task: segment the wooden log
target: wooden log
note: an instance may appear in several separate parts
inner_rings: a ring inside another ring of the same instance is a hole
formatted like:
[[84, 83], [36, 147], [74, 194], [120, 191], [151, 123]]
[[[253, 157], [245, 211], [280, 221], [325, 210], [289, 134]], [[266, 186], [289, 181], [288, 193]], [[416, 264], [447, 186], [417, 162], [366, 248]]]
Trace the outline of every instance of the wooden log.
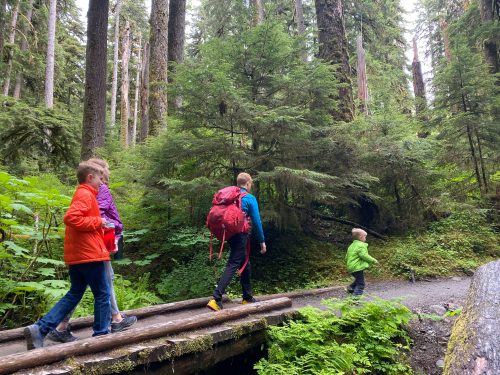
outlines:
[[85, 339], [69, 343], [36, 349], [31, 351], [0, 357], [0, 375], [23, 369], [52, 363], [73, 356], [79, 356], [103, 351], [126, 345], [199, 328], [209, 326], [244, 317], [253, 314], [290, 307], [293, 302], [288, 298], [277, 299], [239, 306], [231, 309], [197, 315], [189, 318], [159, 323], [146, 327], [131, 329], [127, 331]]
[[258, 301], [262, 301], [285, 297], [290, 298], [298, 298], [318, 295], [327, 293], [335, 291], [343, 291], [345, 287], [336, 286], [331, 287], [312, 289], [308, 289], [289, 292], [273, 294], [269, 295], [257, 296]]
[[454, 324], [448, 346], [443, 375], [486, 375], [500, 374], [500, 260], [489, 263], [479, 268], [473, 277], [462, 313]]
[[[131, 310], [123, 311], [128, 315], [134, 315], [140, 318], [159, 314], [163, 314], [188, 309], [204, 307], [211, 296], [187, 300], [152, 306]], [[0, 331], [0, 343], [23, 338], [24, 327], [22, 327], [4, 331]], [[71, 328], [76, 329], [92, 326], [94, 318], [92, 315], [71, 320]], [[223, 302], [228, 302], [229, 298], [224, 295]]]

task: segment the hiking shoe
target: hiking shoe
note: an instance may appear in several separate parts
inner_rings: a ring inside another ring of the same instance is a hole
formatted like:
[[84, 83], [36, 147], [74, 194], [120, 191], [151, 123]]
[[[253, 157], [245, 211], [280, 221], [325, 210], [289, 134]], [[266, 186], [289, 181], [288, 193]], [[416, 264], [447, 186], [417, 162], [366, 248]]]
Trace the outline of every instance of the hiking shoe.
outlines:
[[253, 297], [249, 298], [251, 299], [242, 299], [242, 300], [241, 304], [246, 305], [244, 304], [249, 304], [259, 302], [258, 300]]
[[46, 337], [52, 341], [63, 343], [71, 342], [76, 341], [80, 339], [79, 337], [73, 335], [70, 330], [70, 326], [66, 329], [67, 330], [59, 331], [55, 329], [49, 332]]
[[115, 323], [111, 323], [111, 333], [114, 333], [122, 331], [126, 329], [131, 326], [137, 322], [137, 317], [135, 316], [122, 315], [123, 319], [119, 322]]
[[349, 293], [347, 294], [352, 294], [354, 291], [355, 290], [351, 287], [349, 286], [345, 288], [345, 292]]
[[39, 326], [35, 324], [25, 327], [24, 331], [24, 335], [26, 339], [27, 345], [27, 350], [30, 350], [43, 347], [44, 336], [40, 330]]
[[210, 309], [214, 311], [219, 311], [223, 309], [222, 303], [215, 300], [216, 299], [211, 299], [206, 306]]

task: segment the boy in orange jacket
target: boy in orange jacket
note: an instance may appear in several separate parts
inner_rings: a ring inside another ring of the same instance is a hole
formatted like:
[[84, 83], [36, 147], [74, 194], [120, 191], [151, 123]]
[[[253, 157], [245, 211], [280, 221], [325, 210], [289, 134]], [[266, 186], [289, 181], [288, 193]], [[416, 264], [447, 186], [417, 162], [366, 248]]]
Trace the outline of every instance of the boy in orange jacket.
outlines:
[[25, 328], [24, 332], [27, 342], [27, 350], [42, 347], [45, 336], [59, 324], [79, 303], [87, 287], [89, 285], [95, 298], [94, 313], [93, 336], [107, 334], [111, 319], [110, 296], [109, 284], [106, 275], [104, 262], [110, 260], [109, 254], [104, 244], [102, 228], [106, 225], [106, 220], [101, 217], [99, 208], [96, 198], [101, 182], [103, 171], [99, 166], [88, 162], [83, 162], [78, 165], [77, 176], [79, 184], [74, 195], [70, 206], [64, 217], [66, 227], [64, 243], [64, 261], [69, 267], [71, 286], [67, 293], [48, 313], [34, 324]]

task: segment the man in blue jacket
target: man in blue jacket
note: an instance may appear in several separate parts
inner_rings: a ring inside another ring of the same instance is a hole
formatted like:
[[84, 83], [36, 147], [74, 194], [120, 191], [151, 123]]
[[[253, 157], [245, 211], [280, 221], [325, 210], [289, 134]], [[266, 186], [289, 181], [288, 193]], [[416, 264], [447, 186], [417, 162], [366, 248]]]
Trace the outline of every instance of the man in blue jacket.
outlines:
[[[245, 263], [247, 257], [246, 250], [249, 239], [249, 233], [240, 233], [231, 237], [228, 241], [230, 248], [230, 255], [224, 271], [213, 294], [213, 300], [212, 298], [206, 306], [215, 311], [223, 309], [222, 302], [222, 297], [228, 284], [230, 283], [234, 275]], [[242, 205], [242, 209], [246, 217], [250, 218], [253, 229], [255, 229], [260, 246], [261, 255], [267, 252], [257, 200], [250, 192], [253, 182], [251, 176], [247, 173], [240, 173], [237, 177], [237, 186], [240, 187], [242, 193], [246, 192], [241, 201]], [[242, 304], [257, 302], [252, 295], [250, 277], [251, 279], [251, 269], [250, 262], [248, 262], [240, 275], [240, 280], [243, 292]]]

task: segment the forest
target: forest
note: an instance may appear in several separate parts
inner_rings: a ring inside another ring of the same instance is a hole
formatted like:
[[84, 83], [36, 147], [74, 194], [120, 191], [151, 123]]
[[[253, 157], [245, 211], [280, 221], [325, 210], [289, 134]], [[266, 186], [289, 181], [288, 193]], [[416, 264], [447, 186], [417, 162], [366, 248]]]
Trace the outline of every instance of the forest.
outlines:
[[[410, 18], [399, 0], [199, 0], [0, 0], [0, 330], [26, 325], [43, 315], [68, 290], [69, 278], [63, 259], [64, 215], [77, 183], [75, 170], [79, 162], [95, 156], [107, 160], [111, 169], [110, 187], [124, 225], [125, 259], [112, 262], [116, 272], [115, 288], [120, 310], [211, 295], [230, 252], [225, 250], [223, 260], [208, 260], [210, 234], [204, 224], [216, 190], [235, 183], [240, 171], [254, 176], [253, 192], [259, 204], [268, 250], [266, 255], [259, 254], [257, 241], [252, 243], [253, 287], [255, 295], [344, 284], [351, 280], [344, 263], [353, 226], [367, 230], [370, 252], [380, 263], [368, 271], [368, 280], [421, 280], [473, 274], [478, 266], [500, 258], [499, 229], [500, 177], [500, 2], [496, 0], [416, 0]], [[347, 373], [370, 373], [369, 361], [381, 373], [412, 373], [403, 363], [388, 364], [379, 358], [356, 357], [349, 348], [336, 346], [349, 363], [322, 364]], [[298, 364], [271, 350], [269, 359], [256, 366], [260, 374], [288, 373], [279, 366], [305, 373]], [[93, 299], [89, 290], [73, 316], [93, 315]], [[408, 321], [405, 310], [390, 310], [398, 324]], [[238, 297], [239, 283], [232, 282], [227, 294]], [[377, 306], [365, 307], [377, 320], [382, 315]], [[304, 319], [318, 323], [318, 318], [309, 310]], [[400, 334], [387, 332], [387, 343]], [[393, 323], [383, 324], [386, 333]], [[411, 62], [405, 52], [412, 49]]]

